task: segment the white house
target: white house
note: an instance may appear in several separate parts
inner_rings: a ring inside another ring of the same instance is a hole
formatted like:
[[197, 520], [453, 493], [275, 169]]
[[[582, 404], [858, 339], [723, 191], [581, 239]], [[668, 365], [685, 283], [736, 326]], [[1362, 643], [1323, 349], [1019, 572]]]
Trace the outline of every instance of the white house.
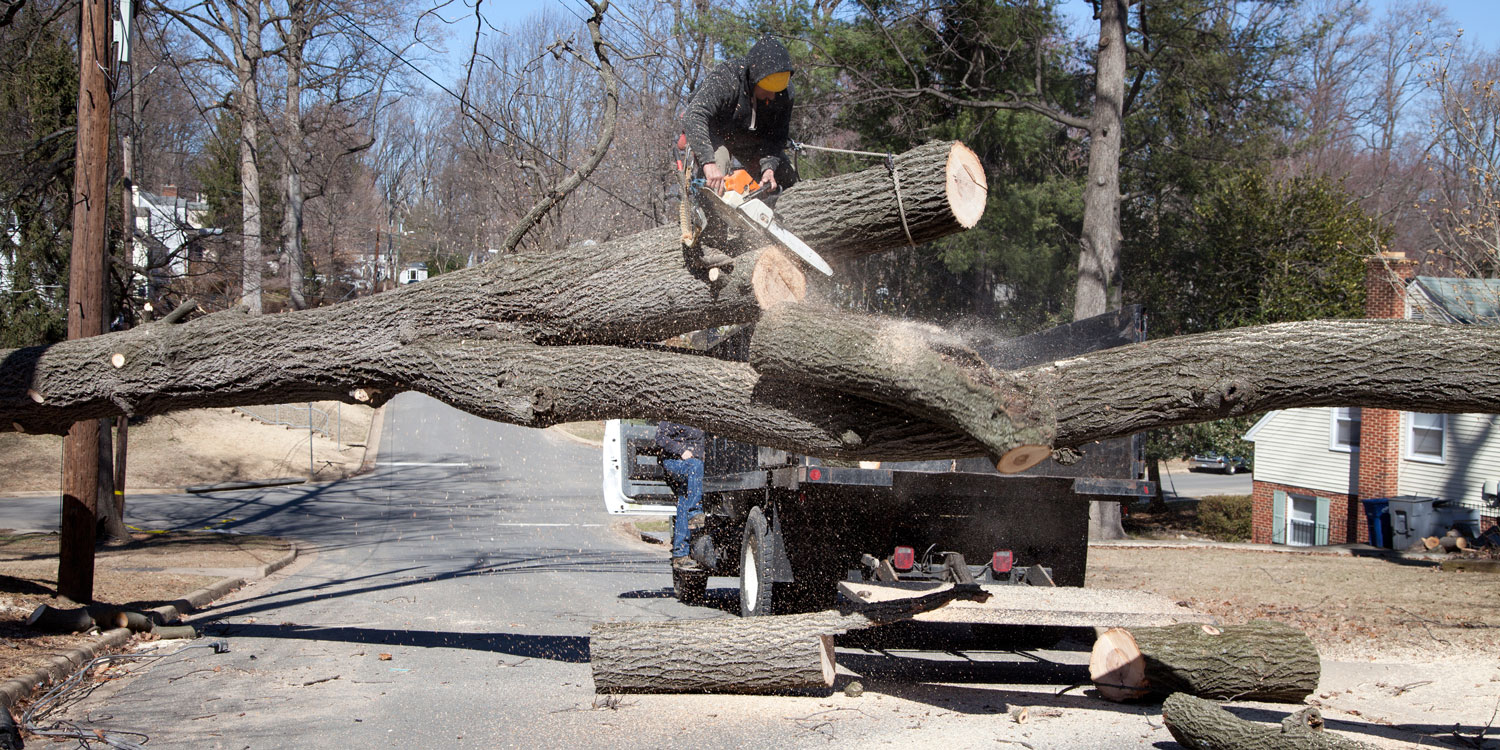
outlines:
[[[1500, 414], [1429, 414], [1353, 408], [1307, 408], [1268, 412], [1244, 437], [1255, 444], [1253, 495], [1253, 542], [1316, 545], [1371, 541], [1362, 499], [1410, 496], [1441, 500], [1443, 520], [1477, 522], [1481, 531], [1496, 523], [1500, 507], [1484, 493], [1485, 484], [1500, 478]], [[1500, 280], [1414, 277], [1415, 264], [1399, 253], [1388, 253], [1371, 260], [1366, 273], [1367, 317], [1415, 319], [1478, 325], [1500, 325]]]
[[207, 228], [208, 204], [202, 201], [190, 201], [180, 196], [175, 186], [165, 186], [159, 194], [143, 190], [138, 185], [133, 187], [134, 212], [136, 231], [132, 262], [138, 268], [146, 269], [151, 278], [158, 281], [188, 275], [190, 262], [200, 259], [188, 257], [197, 247], [192, 240], [221, 231]]

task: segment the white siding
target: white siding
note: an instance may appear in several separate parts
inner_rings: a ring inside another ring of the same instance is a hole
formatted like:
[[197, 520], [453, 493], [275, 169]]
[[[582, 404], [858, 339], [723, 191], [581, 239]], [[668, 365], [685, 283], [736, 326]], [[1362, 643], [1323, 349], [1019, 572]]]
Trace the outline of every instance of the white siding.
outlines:
[[[1500, 415], [1484, 414], [1449, 415], [1445, 439], [1445, 463], [1437, 464], [1402, 459], [1399, 476], [1399, 492], [1404, 495], [1414, 495], [1479, 503], [1482, 485], [1486, 480], [1500, 478]], [[1403, 418], [1401, 455], [1406, 455], [1407, 428]], [[1256, 475], [1260, 474], [1260, 452], [1257, 444]]]
[[1351, 453], [1330, 449], [1331, 408], [1307, 408], [1273, 412], [1255, 431], [1254, 476], [1256, 480], [1343, 494], [1357, 493], [1357, 478], [1351, 471]]

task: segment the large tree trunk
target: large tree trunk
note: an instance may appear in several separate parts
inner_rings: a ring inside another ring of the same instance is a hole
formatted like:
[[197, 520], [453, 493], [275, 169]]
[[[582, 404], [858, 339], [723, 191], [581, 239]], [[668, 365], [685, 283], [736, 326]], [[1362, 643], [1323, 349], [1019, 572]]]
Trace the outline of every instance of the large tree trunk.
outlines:
[[[1095, 88], [1090, 129], [1088, 173], [1084, 193], [1083, 234], [1075, 293], [1074, 320], [1082, 320], [1120, 307], [1120, 204], [1119, 167], [1122, 139], [1126, 65], [1126, 32], [1128, 24], [1128, 0], [1103, 0], [1097, 5], [1100, 26]], [[1094, 501], [1090, 506], [1089, 539], [1116, 539], [1125, 537], [1119, 502]]]
[[923, 596], [866, 605], [852, 609], [770, 617], [603, 623], [593, 626], [590, 635], [590, 659], [597, 693], [643, 692], [658, 693], [705, 692], [774, 693], [831, 687], [835, 673], [833, 636], [847, 632], [897, 622], [957, 600], [983, 601], [990, 596], [975, 585], [960, 586]]
[[258, 64], [261, 53], [261, 0], [245, 0], [242, 5], [243, 36], [235, 39], [238, 90], [236, 109], [240, 119], [240, 172], [242, 227], [241, 301], [253, 316], [262, 313], [261, 278], [264, 266], [262, 248], [262, 223], [258, 153], [260, 106], [258, 95]]
[[1128, 23], [1128, 0], [1104, 0], [1097, 5], [1100, 25], [1094, 99], [1092, 106], [1087, 183], [1084, 190], [1084, 223], [1074, 308], [1074, 320], [1083, 320], [1119, 307], [1120, 194], [1119, 185], [1119, 165], [1122, 139], [1126, 65], [1126, 31]]
[[[176, 325], [160, 322], [101, 337], [0, 353], [0, 429], [61, 433], [75, 420], [191, 408], [332, 399], [380, 404], [400, 391], [417, 390], [481, 417], [531, 426], [605, 417], [667, 419], [704, 427], [731, 438], [827, 457], [886, 460], [988, 456], [996, 461], [1024, 446], [1072, 447], [1157, 427], [1301, 406], [1352, 405], [1430, 412], [1500, 412], [1500, 382], [1493, 377], [1493, 362], [1500, 361], [1500, 330], [1391, 321], [1323, 321], [1273, 325], [1157, 341], [1009, 371], [998, 369], [958, 338], [933, 329], [801, 306], [778, 310], [752, 338], [757, 363], [732, 362], [647, 344], [687, 331], [759, 320], [765, 308], [802, 285], [783, 282], [771, 302], [756, 280], [802, 273], [774, 249], [749, 250], [715, 283], [686, 262], [675, 226], [658, 228], [598, 245], [502, 255], [490, 263], [344, 304], [262, 318], [226, 311]], [[845, 259], [906, 244], [888, 171], [880, 168], [798, 184], [776, 206], [788, 227], [830, 258]], [[956, 232], [977, 219], [985, 198], [973, 155], [961, 145], [941, 142], [898, 155], [908, 227], [921, 240]]]
[[1170, 696], [1163, 705], [1163, 719], [1170, 733], [1183, 746], [1192, 750], [1377, 750], [1376, 746], [1324, 732], [1322, 714], [1315, 708], [1307, 708], [1285, 717], [1279, 727], [1266, 726], [1242, 719], [1206, 700], [1178, 693]]
[[1176, 692], [1211, 698], [1299, 703], [1316, 689], [1320, 674], [1320, 661], [1315, 647], [1306, 633], [1281, 623], [1257, 621], [1237, 626], [1186, 624], [1150, 628], [1110, 629], [1099, 636], [1090, 658], [1090, 674], [1101, 695], [1112, 700], [1123, 701]]
[[303, 52], [307, 37], [305, 5], [299, 0], [295, 0], [288, 5], [288, 31], [283, 37], [285, 47], [286, 71], [285, 97], [283, 113], [284, 188], [285, 202], [282, 226], [282, 241], [287, 273], [289, 301], [292, 308], [298, 310], [307, 308], [304, 290], [305, 262], [302, 235], [305, 199], [302, 182], [303, 154], [303, 125], [300, 111], [301, 83]]

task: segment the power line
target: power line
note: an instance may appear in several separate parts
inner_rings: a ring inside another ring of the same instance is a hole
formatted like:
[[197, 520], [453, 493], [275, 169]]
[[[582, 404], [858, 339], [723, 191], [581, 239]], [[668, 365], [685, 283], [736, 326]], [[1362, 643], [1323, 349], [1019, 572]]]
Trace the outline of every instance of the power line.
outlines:
[[[577, 172], [578, 170], [537, 145], [481, 110], [468, 104], [464, 97], [438, 81], [429, 74], [362, 28], [343, 13], [337, 12], [332, 16], [339, 18], [347, 28], [357, 31], [438, 88], [456, 99], [466, 108], [472, 110], [474, 114], [486, 120], [510, 136], [563, 168]], [[583, 177], [585, 181], [622, 204], [636, 211], [646, 218], [654, 221], [656, 217], [595, 181], [590, 177]]]

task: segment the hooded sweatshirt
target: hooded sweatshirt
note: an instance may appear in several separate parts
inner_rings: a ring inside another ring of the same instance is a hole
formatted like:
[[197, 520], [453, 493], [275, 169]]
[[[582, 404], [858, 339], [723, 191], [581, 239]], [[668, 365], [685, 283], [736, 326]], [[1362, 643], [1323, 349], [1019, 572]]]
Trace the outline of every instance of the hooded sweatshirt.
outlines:
[[705, 79], [688, 104], [684, 125], [690, 147], [700, 165], [713, 161], [715, 148], [722, 145], [746, 166], [757, 165], [756, 177], [765, 170], [778, 168], [789, 139], [789, 123], [793, 98], [790, 84], [767, 103], [754, 99], [753, 91], [757, 82], [774, 73], [792, 70], [790, 55], [781, 43], [768, 35], [759, 39], [744, 58], [720, 63]]

